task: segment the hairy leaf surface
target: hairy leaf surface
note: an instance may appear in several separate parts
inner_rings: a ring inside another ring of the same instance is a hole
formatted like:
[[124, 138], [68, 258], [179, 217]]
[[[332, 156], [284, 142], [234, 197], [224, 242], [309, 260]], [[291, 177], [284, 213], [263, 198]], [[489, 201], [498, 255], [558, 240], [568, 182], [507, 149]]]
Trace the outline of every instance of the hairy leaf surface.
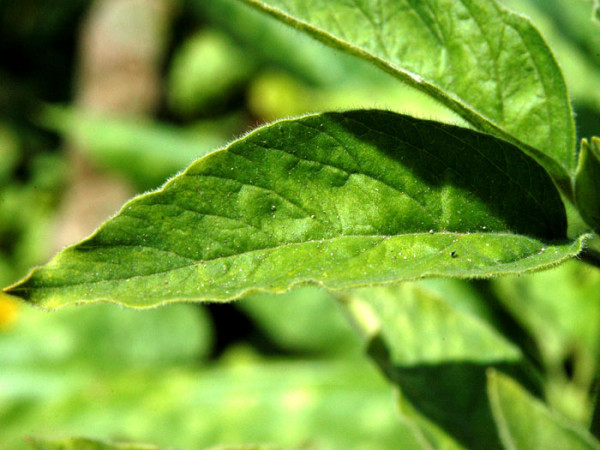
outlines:
[[439, 1], [383, 0], [241, 0], [301, 30], [326, 43], [368, 60], [407, 83], [431, 95], [479, 128], [508, 140], [524, 142], [527, 151], [562, 181], [574, 171], [575, 139], [573, 119], [564, 79], [552, 53], [536, 28], [525, 18], [505, 9], [494, 0], [445, 0]]
[[566, 214], [556, 189], [544, 170], [515, 147], [493, 137], [465, 129], [380, 111], [358, 111], [343, 113], [329, 113], [278, 122], [254, 132], [225, 148], [197, 161], [158, 191], [137, 197], [87, 239], [63, 251], [45, 267], [33, 271], [25, 280], [6, 291], [49, 309], [74, 302], [111, 301], [142, 308], [170, 301], [207, 300], [226, 301], [254, 292], [281, 292], [297, 284], [314, 283], [336, 289], [434, 276], [473, 278], [541, 269], [578, 254], [582, 241], [565, 242]]

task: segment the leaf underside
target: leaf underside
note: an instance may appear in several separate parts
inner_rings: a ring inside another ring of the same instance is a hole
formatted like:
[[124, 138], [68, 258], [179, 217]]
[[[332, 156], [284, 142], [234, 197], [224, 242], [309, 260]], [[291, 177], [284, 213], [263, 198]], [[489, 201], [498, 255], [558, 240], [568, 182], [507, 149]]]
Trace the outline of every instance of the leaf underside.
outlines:
[[370, 61], [399, 79], [429, 94], [462, 116], [477, 128], [510, 141], [524, 143], [524, 149], [541, 163], [558, 179], [565, 180], [575, 167], [575, 134], [572, 112], [563, 75], [552, 53], [537, 29], [525, 18], [506, 9], [493, 0], [240, 0], [331, 45]]
[[326, 113], [278, 122], [260, 129], [192, 164], [186, 171], [168, 182], [161, 190], [134, 198], [89, 238], [64, 250], [45, 266], [34, 270], [26, 279], [5, 291], [48, 309], [79, 302], [108, 301], [144, 308], [170, 301], [227, 301], [256, 291], [281, 292], [299, 284], [317, 283], [333, 290], [433, 276], [472, 278], [536, 270], [555, 264], [580, 252], [582, 241], [566, 242], [566, 218], [559, 194], [545, 171], [517, 148], [501, 140], [469, 130], [380, 111], [357, 111], [342, 113]]

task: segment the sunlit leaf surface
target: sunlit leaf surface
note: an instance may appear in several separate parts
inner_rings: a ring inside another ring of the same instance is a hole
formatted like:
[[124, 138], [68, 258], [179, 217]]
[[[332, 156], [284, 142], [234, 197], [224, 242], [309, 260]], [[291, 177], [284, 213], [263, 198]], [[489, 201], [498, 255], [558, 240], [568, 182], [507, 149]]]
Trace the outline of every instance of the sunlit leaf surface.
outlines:
[[573, 119], [563, 76], [550, 50], [537, 30], [527, 19], [509, 11], [493, 0], [446, 0], [440, 1], [372, 0], [241, 0], [305, 32], [326, 43], [366, 59], [409, 84], [430, 94], [481, 129], [511, 140], [515, 138], [532, 148], [525, 149], [561, 180], [574, 171], [575, 139]]

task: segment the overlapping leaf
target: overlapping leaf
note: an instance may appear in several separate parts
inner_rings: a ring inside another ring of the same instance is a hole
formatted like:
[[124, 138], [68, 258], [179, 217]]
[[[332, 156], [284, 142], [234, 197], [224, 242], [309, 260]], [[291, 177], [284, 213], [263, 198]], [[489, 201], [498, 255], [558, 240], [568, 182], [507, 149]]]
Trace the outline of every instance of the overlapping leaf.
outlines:
[[[387, 288], [360, 289], [347, 294], [345, 303], [351, 316], [363, 332], [369, 345], [369, 352], [390, 380], [399, 387], [401, 396], [400, 405], [403, 414], [417, 421], [433, 448], [500, 448], [499, 437], [493, 432], [494, 426], [490, 407], [486, 398], [486, 372], [491, 365], [523, 375], [523, 356], [519, 348], [506, 339], [488, 322], [469, 311], [441, 292], [423, 283], [405, 283]], [[455, 283], [459, 280], [445, 280]], [[485, 303], [480, 297], [478, 303]]]
[[481, 129], [504, 138], [526, 144], [526, 149], [562, 182], [574, 169], [574, 125], [563, 76], [550, 50], [537, 30], [528, 20], [503, 8], [494, 0], [445, 0], [441, 1], [377, 0], [242, 0], [284, 22], [303, 30], [321, 41], [366, 59], [409, 84], [430, 94]]
[[513, 380], [506, 376], [495, 372], [490, 372], [488, 379], [489, 383], [488, 391], [494, 416], [504, 448], [511, 449], [535, 449], [548, 448], [580, 450], [599, 449], [600, 445], [589, 433], [548, 410], [540, 401], [534, 398]]
[[43, 307], [53, 308], [74, 302], [109, 301], [140, 307], [172, 301], [201, 300], [229, 300], [257, 291], [280, 292], [298, 284], [314, 282], [335, 289], [420, 278], [426, 276], [479, 277], [541, 269], [578, 254], [582, 241], [565, 242], [566, 218], [559, 194], [544, 170], [515, 147], [503, 141], [465, 129], [379, 111], [356, 111], [315, 115], [276, 123], [258, 130], [226, 148], [197, 161], [158, 191], [135, 198], [87, 240], [65, 250], [45, 266], [6, 291]]
[[[572, 419], [585, 423], [589, 421], [591, 414], [591, 404], [588, 396], [592, 388], [599, 365], [597, 350], [600, 343], [600, 312], [597, 305], [600, 300], [600, 273], [579, 262], [573, 261], [565, 264], [556, 269], [522, 277], [503, 277], [493, 281], [493, 285], [503, 305], [532, 335], [540, 352], [543, 365], [547, 376], [546, 387], [546, 397], [550, 405]], [[569, 377], [568, 370], [574, 375]]]

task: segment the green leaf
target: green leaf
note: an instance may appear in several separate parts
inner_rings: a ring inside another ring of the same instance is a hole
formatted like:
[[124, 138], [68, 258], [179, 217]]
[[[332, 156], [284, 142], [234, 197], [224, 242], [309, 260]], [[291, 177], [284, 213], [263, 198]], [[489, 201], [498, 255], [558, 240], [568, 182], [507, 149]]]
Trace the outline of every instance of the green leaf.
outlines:
[[504, 447], [508, 449], [517, 449], [530, 450], [548, 448], [576, 450], [577, 449], [599, 449], [600, 445], [588, 432], [575, 426], [547, 409], [539, 400], [535, 399], [513, 380], [506, 376], [491, 370], [488, 375], [488, 391], [493, 413]]
[[[600, 345], [600, 311], [597, 306], [600, 299], [600, 273], [579, 262], [571, 261], [553, 270], [522, 277], [505, 277], [491, 281], [501, 303], [528, 331], [533, 337], [542, 357], [542, 361], [547, 377], [545, 395], [551, 405], [564, 414], [583, 423], [589, 422], [591, 406], [588, 396], [594, 382], [599, 365], [597, 349]], [[573, 379], [565, 371], [565, 365], [572, 367]]]
[[94, 439], [79, 437], [75, 437], [56, 439], [50, 439], [34, 437], [27, 437], [26, 441], [30, 444], [33, 449], [40, 450], [159, 450], [159, 447], [143, 444], [123, 443], [111, 442]]
[[465, 129], [380, 111], [356, 111], [344, 113], [327, 113], [279, 122], [255, 131], [226, 148], [198, 160], [160, 190], [137, 197], [87, 239], [61, 253], [45, 267], [36, 269], [24, 280], [6, 291], [48, 309], [78, 302], [111, 301], [138, 308], [174, 301], [209, 300], [226, 301], [260, 291], [282, 292], [297, 284], [318, 283], [332, 290], [433, 276], [482, 277], [544, 269], [579, 253], [583, 237], [573, 242], [565, 241], [565, 211], [555, 186], [542, 168], [512, 145], [492, 137]]
[[326, 43], [367, 60], [412, 86], [426, 92], [482, 130], [516, 143], [536, 159], [564, 184], [574, 170], [575, 140], [574, 123], [563, 76], [550, 50], [537, 30], [528, 20], [502, 7], [494, 0], [454, 0], [413, 2], [405, 0], [241, 0], [301, 30]]
[[359, 75], [369, 75], [379, 72], [363, 61], [335, 51], [316, 42], [307, 35], [292, 28], [281, 27], [279, 22], [236, 0], [222, 0], [216, 1], [194, 0], [190, 3], [211, 23], [226, 31], [228, 35], [233, 37], [250, 57], [260, 58], [263, 66], [280, 68], [293, 75], [296, 80], [303, 80], [313, 85], [324, 85], [339, 86], [349, 79], [365, 79]]
[[[523, 357], [520, 349], [506, 339], [486, 321], [436, 288], [422, 283], [406, 283], [392, 287], [363, 289], [349, 292], [346, 303], [350, 314], [367, 340], [369, 352], [392, 383], [399, 387], [401, 395], [400, 406], [403, 414], [419, 422], [433, 448], [463, 446], [470, 448], [499, 448], [499, 439], [493, 432], [493, 421], [485, 393], [486, 380], [485, 373], [489, 366], [501, 367], [519, 374], [522, 370]], [[486, 302], [480, 296], [479, 303]]]
[[586, 140], [582, 141], [578, 167], [575, 180], [575, 197], [577, 205], [583, 219], [598, 233], [600, 233], [600, 138], [594, 137], [590, 145]]

